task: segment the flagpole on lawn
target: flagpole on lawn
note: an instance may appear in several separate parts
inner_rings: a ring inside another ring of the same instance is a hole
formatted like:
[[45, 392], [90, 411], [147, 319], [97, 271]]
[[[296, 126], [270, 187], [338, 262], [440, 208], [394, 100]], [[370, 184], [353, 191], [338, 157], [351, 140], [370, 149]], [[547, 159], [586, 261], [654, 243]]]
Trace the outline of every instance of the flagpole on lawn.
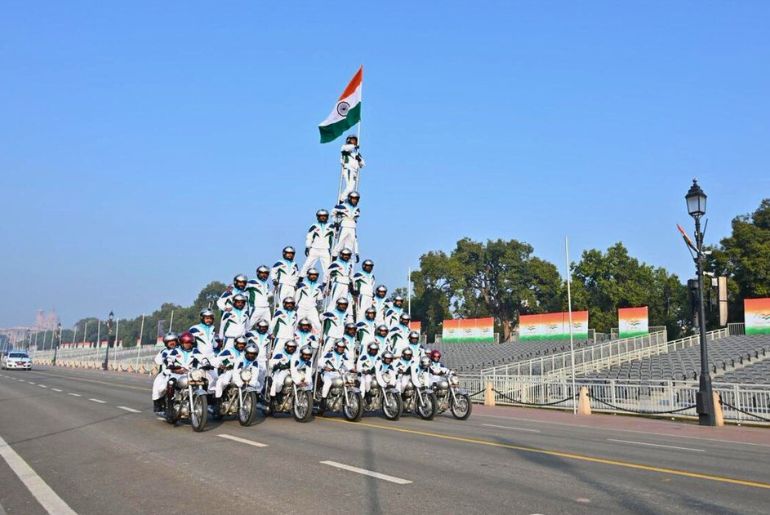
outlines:
[[411, 269], [409, 266], [408, 271], [407, 282], [408, 304], [408, 313], [411, 318], [411, 295], [412, 297], [411, 290]]
[[[571, 275], [569, 253], [569, 248], [568, 237], [565, 235], [566, 274], [567, 278], [568, 308], [569, 324], [570, 349], [571, 357], [571, 370], [572, 390], [573, 396], [577, 395], [576, 389], [575, 370], [575, 355], [574, 350], [573, 327], [572, 307], [571, 296]], [[574, 396], [573, 399], [573, 414], [577, 414], [577, 402]]]
[[143, 313], [140, 328], [140, 334], [139, 339], [137, 345], [137, 354], [136, 359], [135, 368], [138, 369], [141, 350], [142, 348], [142, 342], [144, 326], [145, 319], [145, 315]]

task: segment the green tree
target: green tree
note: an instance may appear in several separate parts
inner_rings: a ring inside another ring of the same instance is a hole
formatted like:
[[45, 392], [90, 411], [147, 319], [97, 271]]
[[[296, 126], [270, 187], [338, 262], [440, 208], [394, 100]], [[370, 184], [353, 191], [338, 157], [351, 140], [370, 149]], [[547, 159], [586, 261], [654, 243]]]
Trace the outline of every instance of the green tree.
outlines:
[[743, 298], [770, 297], [770, 199], [764, 199], [756, 211], [751, 214], [738, 216], [732, 220], [732, 232], [730, 236], [722, 239], [720, 247], [712, 249], [712, 253], [709, 259], [709, 265], [716, 274], [728, 277], [729, 309], [730, 320], [743, 320]]

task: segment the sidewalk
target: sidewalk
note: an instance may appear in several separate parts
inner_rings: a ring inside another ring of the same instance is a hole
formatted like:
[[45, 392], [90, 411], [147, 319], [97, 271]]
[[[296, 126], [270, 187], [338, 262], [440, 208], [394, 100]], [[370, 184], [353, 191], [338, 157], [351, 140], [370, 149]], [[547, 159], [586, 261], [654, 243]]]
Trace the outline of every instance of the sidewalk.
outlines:
[[556, 424], [576, 427], [606, 429], [661, 435], [682, 438], [696, 438], [749, 444], [770, 446], [770, 428], [752, 427], [729, 425], [721, 427], [705, 427], [697, 425], [697, 422], [679, 419], [675, 421], [648, 418], [639, 416], [630, 416], [596, 413], [589, 416], [574, 415], [570, 412], [547, 409], [474, 405], [471, 419], [475, 416], [490, 417], [542, 424]]

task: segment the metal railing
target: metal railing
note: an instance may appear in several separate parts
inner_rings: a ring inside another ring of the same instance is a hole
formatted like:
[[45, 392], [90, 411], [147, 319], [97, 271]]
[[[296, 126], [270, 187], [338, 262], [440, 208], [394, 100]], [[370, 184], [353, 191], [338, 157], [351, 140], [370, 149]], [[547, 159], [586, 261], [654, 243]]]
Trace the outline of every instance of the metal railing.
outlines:
[[[34, 364], [51, 364], [56, 354], [56, 360], [58, 365], [86, 368], [100, 368], [104, 360], [106, 347], [96, 348], [61, 348], [57, 350], [31, 350], [30, 355]], [[155, 345], [144, 345], [140, 348], [134, 347], [129, 348], [115, 347], [109, 349], [109, 363], [111, 369], [125, 369], [129, 366], [136, 370], [143, 366], [149, 371], [154, 365], [154, 359], [160, 348]]]
[[[592, 411], [603, 412], [685, 417], [696, 417], [695, 400], [699, 385], [697, 381], [623, 381], [611, 380], [603, 381], [579, 379], [575, 383], [578, 392], [582, 386], [587, 388]], [[500, 376], [485, 378], [480, 375], [460, 375], [461, 385], [471, 393], [481, 391], [488, 382], [492, 384], [496, 405], [523, 405], [572, 410], [577, 402], [577, 392], [573, 391], [570, 379], [550, 379], [533, 376], [512, 377]], [[712, 389], [720, 395], [725, 420], [770, 425], [770, 384], [740, 384], [715, 382]], [[483, 402], [483, 394], [472, 397], [473, 402]]]

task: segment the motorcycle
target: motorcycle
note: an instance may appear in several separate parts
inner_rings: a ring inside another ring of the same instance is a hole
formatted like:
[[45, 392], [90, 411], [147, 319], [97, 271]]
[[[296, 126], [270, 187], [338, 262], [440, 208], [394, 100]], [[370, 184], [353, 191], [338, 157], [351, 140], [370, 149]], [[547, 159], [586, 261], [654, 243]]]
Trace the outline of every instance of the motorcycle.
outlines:
[[234, 372], [239, 374], [243, 385], [240, 387], [233, 383], [229, 384], [225, 389], [218, 405], [214, 406], [213, 419], [218, 420], [225, 416], [236, 415], [241, 426], [250, 426], [255, 422], [257, 414], [257, 402], [258, 400], [257, 389], [249, 385], [249, 383], [258, 371], [248, 367]]
[[[385, 417], [389, 420], [399, 420], [403, 409], [402, 399], [396, 387], [388, 386], [383, 389], [375, 379], [372, 383], [368, 396], [364, 396], [364, 411], [369, 412], [377, 411], [381, 409]], [[394, 373], [389, 371], [383, 373], [383, 379], [389, 384]]]
[[448, 408], [454, 417], [459, 420], [465, 420], [470, 416], [472, 409], [470, 398], [466, 391], [459, 386], [460, 380], [452, 370], [446, 377], [441, 377], [434, 382], [433, 388], [437, 401], [437, 414], [444, 413]]
[[419, 385], [414, 385], [412, 381], [408, 383], [402, 394], [403, 408], [405, 412], [416, 412], [423, 420], [431, 420], [435, 417], [437, 410], [437, 401], [436, 396], [430, 386], [430, 380], [429, 373], [425, 371], [418, 371]]
[[[318, 414], [322, 415], [327, 411], [336, 412], [341, 411], [346, 420], [351, 421], [359, 421], [363, 415], [364, 407], [356, 373], [352, 371], [348, 371], [342, 370], [340, 376], [331, 379], [332, 384], [325, 402], [323, 399], [318, 399]], [[320, 396], [320, 388], [316, 391]]]
[[[307, 422], [312, 418], [313, 398], [312, 388], [303, 371], [303, 380], [298, 385], [289, 374], [284, 378], [282, 390], [273, 397], [270, 397], [265, 408], [265, 414], [274, 414], [280, 412], [291, 413], [296, 421], [303, 423]], [[271, 377], [266, 387], [269, 396]]]
[[195, 369], [189, 370], [178, 378], [174, 377], [170, 379], [167, 384], [165, 420], [172, 425], [176, 425], [180, 419], [189, 419], [194, 432], [202, 432], [206, 426], [208, 415], [208, 405], [207, 398], [208, 378], [204, 367]]

